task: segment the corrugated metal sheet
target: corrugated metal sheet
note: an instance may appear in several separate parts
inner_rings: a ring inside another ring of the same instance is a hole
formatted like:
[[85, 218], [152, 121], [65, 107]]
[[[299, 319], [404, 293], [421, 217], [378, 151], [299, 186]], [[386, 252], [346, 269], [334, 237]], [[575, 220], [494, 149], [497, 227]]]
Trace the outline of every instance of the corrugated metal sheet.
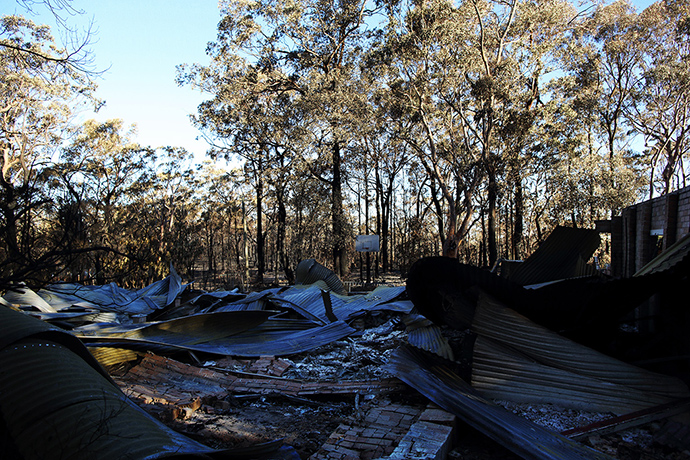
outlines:
[[[71, 306], [82, 302], [93, 307], [91, 314], [102, 309], [107, 311], [106, 323], [89, 324], [75, 328], [73, 332], [91, 346], [128, 349], [138, 351], [170, 352], [179, 349], [249, 357], [271, 354], [281, 356], [307, 351], [351, 334], [354, 330], [345, 323], [367, 311], [386, 310], [407, 313], [413, 308], [412, 303], [401, 298], [405, 287], [380, 287], [367, 295], [343, 296], [323, 289], [327, 286], [320, 280], [314, 284], [270, 289], [245, 295], [224, 292], [220, 296], [198, 295], [179, 306], [157, 310], [157, 317], [174, 317], [163, 321], [132, 324], [132, 318], [154, 310], [171, 299], [170, 293], [179, 293], [181, 285], [172, 274], [167, 281], [153, 284], [142, 290], [132, 292], [109, 285], [104, 287], [60, 285], [44, 297], [53, 301], [64, 310], [70, 310]], [[280, 310], [291, 309], [305, 318], [296, 328], [296, 322], [266, 321], [270, 316], [276, 316], [280, 313], [269, 309]], [[56, 319], [79, 318], [99, 319], [86, 314], [65, 311], [58, 313], [41, 313], [46, 320], [49, 314], [56, 315]], [[110, 365], [119, 356], [128, 360], [132, 355], [101, 350], [97, 355]], [[328, 299], [333, 313], [329, 318], [325, 305]], [[206, 313], [179, 315], [203, 309]], [[29, 298], [43, 302], [43, 298], [34, 295]], [[192, 306], [195, 299], [201, 303], [199, 307]], [[121, 325], [115, 320], [124, 320]], [[280, 331], [277, 326], [286, 327]]]
[[633, 276], [637, 277], [660, 272], [671, 269], [682, 261], [690, 256], [690, 232], [652, 260], [648, 263]]
[[558, 460], [596, 460], [613, 459], [607, 455], [589, 448], [516, 415], [489, 401], [460, 378], [445, 361], [434, 355], [407, 346], [394, 351], [387, 368], [397, 377], [418, 391], [440, 407], [454, 414], [462, 420], [525, 459]]
[[170, 272], [169, 276], [162, 280], [157, 281], [143, 288], [136, 291], [136, 296], [142, 298], [150, 298], [155, 299], [159, 309], [173, 303], [177, 297], [186, 287], [181, 284], [181, 278], [174, 268], [172, 264], [170, 264]]
[[479, 336], [492, 340], [476, 342], [472, 382], [473, 386], [497, 398], [521, 401], [551, 402], [565, 406], [583, 408], [590, 404], [592, 410], [604, 410], [609, 400], [608, 410], [617, 413], [628, 412], [690, 396], [686, 385], [678, 379], [648, 371], [615, 359], [572, 341], [534, 323], [485, 294], [479, 300], [472, 328]]
[[100, 347], [88, 347], [89, 352], [93, 355], [100, 364], [105, 367], [111, 366], [130, 361], [136, 360], [141, 355], [133, 350], [120, 348]]
[[[413, 307], [412, 302], [394, 301], [405, 292], [405, 287], [386, 287], [382, 286], [365, 295], [358, 295], [346, 296], [330, 293], [331, 304], [333, 312], [339, 320], [348, 321], [366, 311], [375, 311], [382, 310], [409, 313]], [[322, 289], [317, 286], [294, 286], [283, 292], [271, 297], [271, 301], [278, 303], [283, 303], [291, 305], [306, 317], [311, 318], [317, 318], [319, 322], [325, 323], [329, 321], [321, 295]]]
[[556, 280], [591, 275], [595, 273], [594, 269], [586, 264], [600, 245], [599, 233], [595, 230], [557, 226], [546, 240], [522, 263], [512, 266], [508, 278], [512, 281], [523, 286]]
[[441, 329], [423, 316], [418, 314], [409, 314], [402, 317], [406, 326], [408, 337], [408, 343], [413, 346], [436, 354], [444, 358], [454, 360], [453, 352], [447, 340], [442, 334]]
[[[176, 350], [187, 350], [242, 357], [259, 357], [263, 355], [283, 356], [307, 351], [343, 338], [353, 333], [354, 329], [341, 321], [330, 323], [324, 326], [315, 326], [313, 322], [305, 320], [293, 320], [269, 319], [252, 328], [241, 327], [242, 331], [237, 328], [242, 324], [240, 316], [233, 314], [264, 314], [272, 312], [240, 311], [209, 314], [214, 315], [225, 316], [224, 322], [231, 324], [233, 315], [237, 318], [237, 327], [222, 334], [223, 323], [217, 323], [219, 335], [214, 336], [213, 331], [205, 332], [203, 326], [198, 330], [194, 328], [188, 332], [172, 333], [158, 327], [147, 330], [150, 326], [129, 331], [132, 326], [104, 329], [90, 328], [86, 334], [80, 329], [74, 331], [76, 335], [93, 346], [97, 345], [127, 348], [139, 351], [151, 350], [159, 352]], [[186, 317], [178, 320], [182, 325]]]
[[275, 327], [269, 330], [270, 324], [265, 324], [260, 327], [230, 338], [227, 342], [212, 349], [210, 347], [205, 351], [233, 356], [257, 358], [264, 355], [285, 356], [305, 352], [344, 338], [352, 334], [355, 330], [342, 321], [336, 321], [323, 326], [299, 330], [286, 330], [283, 324], [275, 323]]
[[296, 284], [301, 284], [305, 285], [315, 283], [316, 281], [323, 280], [333, 292], [343, 295], [348, 294], [341, 280], [334, 272], [320, 264], [314, 259], [307, 259], [301, 261], [296, 267], [295, 272]]
[[[296, 285], [288, 288], [267, 290], [250, 294], [246, 298], [232, 302], [214, 311], [230, 311], [242, 309], [248, 309], [248, 305], [260, 300], [267, 309], [273, 305], [293, 310], [316, 324], [324, 325], [330, 321], [327, 315], [322, 294], [325, 288], [321, 281], [310, 285]], [[327, 292], [330, 298], [331, 307], [338, 320], [349, 321], [366, 311], [375, 311], [382, 310], [409, 313], [413, 307], [413, 302], [399, 299], [406, 289], [402, 287], [388, 287], [382, 286], [365, 295], [342, 296], [333, 292]]]
[[[116, 337], [160, 343], [176, 346], [187, 346], [202, 342], [207, 342], [228, 337], [255, 327], [267, 320], [275, 312], [263, 311], [237, 311], [194, 315], [153, 323], [144, 323], [137, 325], [131, 325], [121, 328], [113, 328], [97, 331], [102, 336], [107, 333], [109, 337]], [[83, 332], [75, 331], [77, 335], [84, 336]]]
[[57, 305], [61, 308], [74, 305], [93, 308], [97, 308], [102, 311], [115, 312], [130, 315], [147, 315], [172, 303], [186, 287], [181, 284], [180, 278], [171, 265], [171, 274], [163, 280], [158, 281], [146, 287], [136, 291], [130, 291], [119, 287], [113, 283], [103, 286], [84, 286], [72, 283], [63, 283], [51, 285], [40, 291], [39, 295], [52, 305]]
[[209, 458], [205, 455], [228, 453], [212, 449], [173, 431], [147, 414], [125, 396], [85, 349], [75, 338], [27, 315], [2, 307], [0, 313], [0, 411], [14, 449], [24, 460], [83, 459], [119, 460], [124, 458], [137, 459], [153, 459], [165, 457]]
[[475, 341], [472, 369], [472, 386], [489, 398], [517, 402], [539, 404], [551, 403], [561, 407], [600, 412], [610, 412], [621, 414], [667, 402], [672, 399], [655, 394], [634, 389], [627, 386], [593, 378], [537, 362], [506, 346], [481, 336]]
[[104, 323], [115, 322], [117, 318], [116, 314], [112, 312], [101, 313], [96, 310], [86, 311], [68, 311], [63, 310], [53, 313], [49, 313], [27, 312], [32, 316], [47, 322], [56, 322], [58, 321], [70, 323], [84, 323], [89, 322]]
[[32, 306], [39, 310], [39, 311], [48, 313], [57, 311], [55, 307], [47, 302], [43, 298], [27, 287], [23, 284], [14, 288], [8, 289], [3, 299], [10, 304], [28, 306]]
[[139, 298], [128, 291], [120, 288], [114, 284], [102, 286], [85, 286], [74, 284], [61, 284], [59, 285], [52, 285], [43, 291], [49, 291], [52, 296], [60, 297], [65, 304], [84, 306], [94, 306], [102, 311], [108, 311], [132, 315], [146, 315], [156, 310], [156, 303], [146, 302], [146, 298]]

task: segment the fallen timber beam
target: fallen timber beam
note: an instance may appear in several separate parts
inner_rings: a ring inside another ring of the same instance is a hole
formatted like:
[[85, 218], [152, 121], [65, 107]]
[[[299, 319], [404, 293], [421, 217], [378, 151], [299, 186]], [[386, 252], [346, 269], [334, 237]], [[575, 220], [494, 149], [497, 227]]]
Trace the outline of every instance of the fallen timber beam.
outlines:
[[125, 394], [143, 403], [155, 402], [189, 408], [196, 396], [201, 395], [221, 397], [232, 394], [268, 395], [272, 394], [299, 397], [319, 395], [339, 395], [376, 394], [403, 390], [405, 386], [394, 379], [375, 381], [305, 382], [298, 380], [266, 375], [248, 378], [233, 375], [231, 371], [223, 371], [197, 367], [157, 355], [149, 354], [136, 366], [131, 369], [123, 378], [117, 379]]

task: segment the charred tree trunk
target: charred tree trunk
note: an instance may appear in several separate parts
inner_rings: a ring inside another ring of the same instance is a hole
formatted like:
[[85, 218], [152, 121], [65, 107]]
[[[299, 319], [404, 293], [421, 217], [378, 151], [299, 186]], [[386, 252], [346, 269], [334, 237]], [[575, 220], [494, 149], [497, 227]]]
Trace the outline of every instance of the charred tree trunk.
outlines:
[[8, 260], [14, 263], [18, 262], [23, 259], [19, 246], [17, 208], [17, 198], [14, 189], [8, 184], [3, 183], [4, 192], [0, 206], [4, 219], [3, 238], [7, 252]]
[[343, 212], [342, 180], [341, 173], [341, 155], [339, 142], [335, 141], [332, 146], [332, 161], [333, 165], [332, 192], [331, 202], [333, 238], [332, 247], [332, 251], [334, 271], [340, 276], [346, 275], [348, 271], [348, 265], [346, 243], [347, 235], [345, 218]]
[[385, 273], [389, 271], [390, 263], [389, 265], [390, 257], [389, 253], [390, 239], [390, 223], [391, 209], [392, 187], [392, 183], [389, 183], [385, 188], [380, 173], [379, 165], [377, 163], [375, 170], [377, 193], [379, 197], [381, 210], [381, 223], [380, 234], [381, 238], [380, 245], [380, 253], [382, 264], [382, 271]]
[[489, 266], [493, 266], [497, 260], [498, 256], [496, 234], [497, 212], [497, 205], [498, 185], [496, 179], [496, 172], [491, 164], [487, 169], [488, 178], [487, 209], [487, 232], [488, 260]]
[[256, 221], [256, 240], [257, 262], [257, 278], [259, 282], [263, 282], [263, 278], [265, 273], [265, 259], [264, 240], [262, 212], [263, 202], [262, 204], [263, 192], [263, 180], [261, 176], [261, 172], [259, 172], [257, 177], [256, 196], [256, 210], [257, 214]]
[[290, 268], [289, 257], [285, 247], [287, 218], [287, 213], [284, 201], [284, 192], [281, 188], [276, 194], [278, 207], [277, 231], [276, 242], [276, 247], [280, 265], [286, 277], [288, 284], [291, 285], [295, 282], [293, 270]]
[[514, 192], [515, 194], [514, 207], [515, 205], [514, 226], [512, 236], [512, 246], [513, 258], [518, 260], [523, 258], [522, 241], [522, 237], [524, 225], [524, 201], [521, 176], [519, 171], [515, 171], [516, 176]]

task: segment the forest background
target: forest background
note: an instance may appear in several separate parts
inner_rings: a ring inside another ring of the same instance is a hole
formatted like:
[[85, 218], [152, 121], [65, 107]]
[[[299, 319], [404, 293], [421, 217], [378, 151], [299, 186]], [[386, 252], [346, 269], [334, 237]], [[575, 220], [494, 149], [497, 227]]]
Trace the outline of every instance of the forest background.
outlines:
[[[208, 159], [197, 164], [191, 153], [178, 146], [154, 147], [135, 143], [133, 129], [120, 120], [76, 122], [78, 112], [98, 106], [97, 75], [88, 46], [93, 34], [70, 28], [59, 13], [70, 9], [70, 0], [17, 0], [25, 9], [47, 8], [54, 13], [65, 41], [58, 44], [48, 28], [19, 15], [3, 16], [0, 23], [0, 144], [3, 156], [0, 183], [0, 289], [21, 281], [36, 286], [60, 280], [139, 287], [168, 275], [171, 263], [185, 279], [221, 287], [248, 287], [270, 274], [291, 284], [297, 262], [312, 257], [345, 277], [360, 260], [353, 246], [357, 235], [379, 234], [381, 247], [373, 263], [377, 274], [405, 270], [419, 257], [441, 253], [478, 266], [493, 266], [499, 258], [523, 259], [558, 225], [593, 228], [595, 221], [616, 216], [625, 206], [686, 186], [687, 155], [690, 144], [690, 0], [662, 0], [639, 12], [628, 2], [574, 4], [564, 0], [417, 0], [413, 1], [315, 0], [220, 0], [217, 39], [206, 48], [209, 64], [179, 63], [177, 83], [201, 90], [207, 97], [190, 120], [209, 144]], [[597, 255], [603, 265], [608, 257], [606, 243]], [[234, 168], [219, 167], [229, 159]]]

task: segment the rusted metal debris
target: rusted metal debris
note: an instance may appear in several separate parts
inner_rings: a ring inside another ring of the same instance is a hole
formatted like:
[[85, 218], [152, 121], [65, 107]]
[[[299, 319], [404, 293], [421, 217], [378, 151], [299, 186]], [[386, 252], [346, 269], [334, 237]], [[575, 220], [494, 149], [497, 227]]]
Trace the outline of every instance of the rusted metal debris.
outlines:
[[[589, 436], [596, 435], [603, 435], [624, 430], [633, 427], [639, 426], [653, 421], [662, 420], [690, 411], [690, 397], [685, 399], [671, 402], [614, 417], [587, 425], [563, 431], [561, 434], [572, 439], [582, 439]], [[690, 443], [690, 439], [686, 438], [685, 447]]]

